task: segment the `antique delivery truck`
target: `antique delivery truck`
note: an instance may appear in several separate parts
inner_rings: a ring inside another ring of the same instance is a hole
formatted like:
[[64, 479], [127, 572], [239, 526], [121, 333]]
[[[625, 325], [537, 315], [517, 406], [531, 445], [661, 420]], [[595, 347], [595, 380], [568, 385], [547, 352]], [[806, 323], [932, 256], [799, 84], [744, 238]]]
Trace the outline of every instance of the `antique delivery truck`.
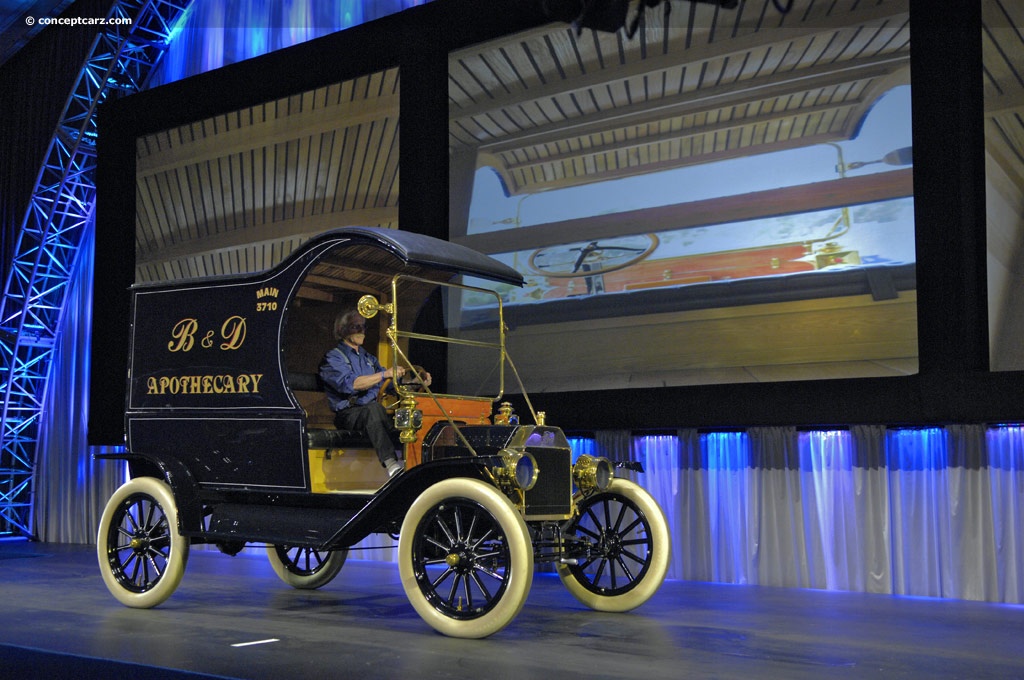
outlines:
[[[463, 247], [413, 233], [366, 227], [349, 227], [319, 235], [266, 273], [133, 287], [125, 451], [100, 457], [127, 460], [131, 478], [107, 502], [98, 532], [97, 553], [104, 582], [116, 599], [129, 607], [151, 608], [168, 599], [182, 579], [191, 545], [210, 544], [233, 556], [250, 544], [265, 546], [273, 570], [292, 588], [319, 588], [339, 574], [350, 549], [374, 534], [397, 539], [400, 581], [415, 610], [433, 629], [450, 636], [476, 638], [496, 633], [513, 619], [527, 599], [536, 563], [553, 563], [563, 583], [583, 604], [601, 611], [628, 611], [649, 599], [665, 578], [670, 546], [664, 514], [640, 486], [615, 473], [632, 464], [573, 453], [561, 428], [546, 424], [518, 382], [530, 414], [522, 419], [502, 400], [506, 373], [519, 377], [505, 349], [505, 325], [499, 293], [471, 282], [485, 281], [504, 288], [523, 285], [520, 274], [496, 260]], [[416, 381], [386, 391], [405, 472], [389, 478], [362, 433], [336, 429], [316, 372], [321, 356], [336, 344], [331, 325], [337, 312], [355, 307], [368, 321], [366, 348], [376, 351], [384, 366], [403, 367]], [[447, 352], [448, 374], [429, 383], [413, 360], [429, 347]], [[488, 394], [457, 394], [454, 388], [479, 381]]]

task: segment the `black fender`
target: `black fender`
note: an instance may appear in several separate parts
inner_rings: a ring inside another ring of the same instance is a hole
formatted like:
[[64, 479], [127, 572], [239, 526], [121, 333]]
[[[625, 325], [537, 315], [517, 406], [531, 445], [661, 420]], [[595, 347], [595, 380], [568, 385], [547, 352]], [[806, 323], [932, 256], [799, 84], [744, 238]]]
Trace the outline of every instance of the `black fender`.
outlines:
[[147, 476], [161, 479], [169, 485], [174, 496], [178, 514], [178, 532], [183, 535], [194, 535], [203, 531], [203, 506], [198, 493], [198, 486], [191, 473], [179, 459], [156, 456], [141, 452], [98, 453], [94, 457], [101, 460], [123, 460], [128, 462], [131, 478]]

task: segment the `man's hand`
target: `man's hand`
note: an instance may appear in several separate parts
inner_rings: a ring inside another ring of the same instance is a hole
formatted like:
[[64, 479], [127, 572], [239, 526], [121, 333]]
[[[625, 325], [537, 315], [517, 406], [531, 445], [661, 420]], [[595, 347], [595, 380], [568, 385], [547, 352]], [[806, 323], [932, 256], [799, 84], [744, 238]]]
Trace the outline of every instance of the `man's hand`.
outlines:
[[403, 367], [399, 366], [397, 367], [388, 369], [384, 371], [382, 375], [384, 379], [396, 377], [400, 379], [404, 376], [406, 371]]
[[409, 373], [409, 379], [403, 384], [408, 385], [416, 385], [424, 387], [429, 387], [432, 381], [431, 374], [420, 367], [415, 367], [414, 370]]

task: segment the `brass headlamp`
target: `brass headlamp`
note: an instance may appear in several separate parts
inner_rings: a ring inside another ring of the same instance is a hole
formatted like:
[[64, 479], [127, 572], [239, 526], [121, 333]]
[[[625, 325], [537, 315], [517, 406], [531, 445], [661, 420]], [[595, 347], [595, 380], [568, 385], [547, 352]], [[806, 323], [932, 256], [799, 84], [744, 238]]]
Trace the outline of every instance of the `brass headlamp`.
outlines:
[[529, 491], [536, 483], [539, 473], [539, 469], [535, 458], [528, 452], [521, 452], [508, 449], [503, 449], [500, 453], [501, 463], [491, 468], [491, 473], [499, 485], [524, 491]]
[[614, 477], [614, 471], [610, 462], [605, 457], [596, 457], [585, 454], [579, 456], [573, 467], [572, 473], [575, 481], [580, 490], [586, 493], [595, 490], [604, 491], [609, 487]]

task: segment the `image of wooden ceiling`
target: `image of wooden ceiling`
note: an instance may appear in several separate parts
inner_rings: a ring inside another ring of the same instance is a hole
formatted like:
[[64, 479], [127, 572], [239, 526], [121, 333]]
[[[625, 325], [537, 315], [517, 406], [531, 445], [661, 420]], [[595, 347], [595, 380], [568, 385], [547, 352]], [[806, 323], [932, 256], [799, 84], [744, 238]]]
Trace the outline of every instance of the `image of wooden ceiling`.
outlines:
[[399, 162], [398, 139], [399, 97], [399, 69], [391, 69], [147, 136], [137, 140], [136, 193], [136, 282], [164, 281], [263, 270], [276, 264], [307, 239], [326, 230], [351, 224], [397, 228]]
[[477, 164], [496, 168], [510, 196], [850, 138], [875, 100], [894, 85], [910, 83], [911, 38], [907, 0], [873, 2], [802, 0], [783, 15], [771, 0], [749, 0], [730, 10], [703, 3], [674, 2], [666, 18], [662, 5], [647, 10], [634, 35], [586, 30], [578, 34], [571, 25], [550, 26], [452, 54], [449, 61], [450, 141], [452, 156], [477, 155]]
[[1013, 0], [984, 0], [982, 4], [983, 18], [983, 75], [985, 106], [985, 131], [987, 151], [1013, 181], [1018, 191], [1024, 193], [1024, 5]]

